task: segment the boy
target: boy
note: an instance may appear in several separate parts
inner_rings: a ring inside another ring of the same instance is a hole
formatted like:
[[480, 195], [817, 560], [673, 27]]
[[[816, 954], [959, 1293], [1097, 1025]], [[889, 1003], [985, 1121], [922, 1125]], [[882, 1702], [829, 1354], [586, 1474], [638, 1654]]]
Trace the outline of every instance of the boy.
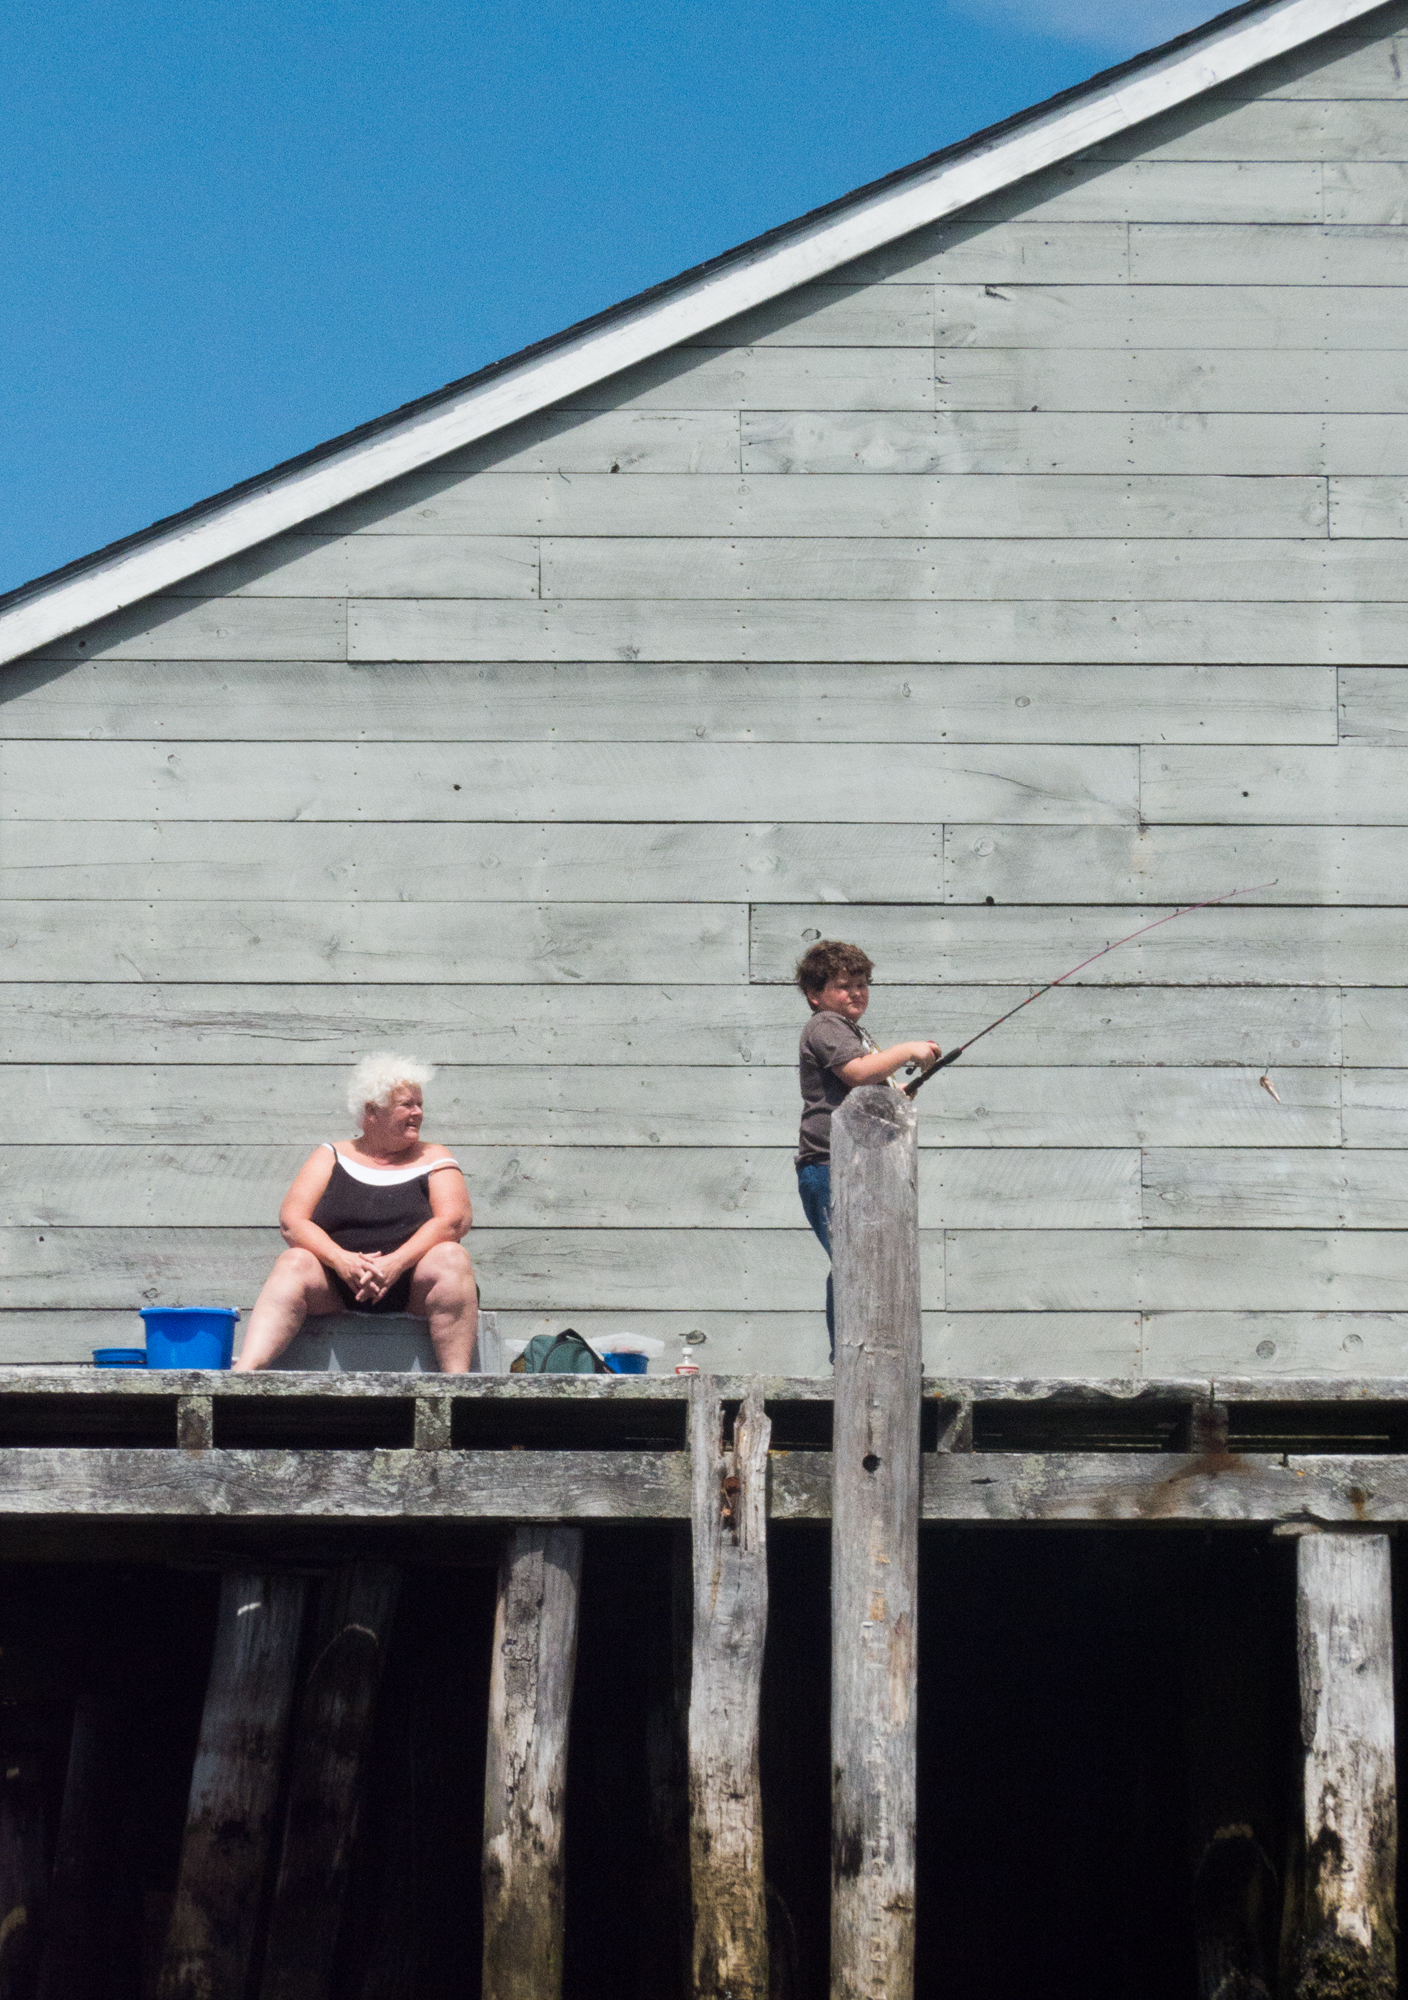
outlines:
[[[832, 1113], [852, 1088], [885, 1080], [908, 1063], [929, 1068], [942, 1052], [933, 1041], [906, 1041], [882, 1052], [858, 1024], [868, 1004], [872, 961], [856, 945], [823, 940], [811, 946], [796, 965], [795, 980], [813, 1013], [801, 1036], [799, 1069], [803, 1106], [796, 1162], [799, 1192], [806, 1219], [830, 1256], [830, 1127]], [[834, 1364], [834, 1305], [832, 1279], [827, 1276], [826, 1313], [831, 1358]]]

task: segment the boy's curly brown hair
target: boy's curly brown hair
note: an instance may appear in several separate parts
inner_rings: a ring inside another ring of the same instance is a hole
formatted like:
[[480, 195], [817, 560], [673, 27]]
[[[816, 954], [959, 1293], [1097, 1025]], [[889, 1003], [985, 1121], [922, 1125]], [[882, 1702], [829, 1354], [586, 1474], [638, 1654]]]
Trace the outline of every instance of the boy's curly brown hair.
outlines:
[[822, 940], [812, 945], [797, 963], [794, 976], [796, 985], [805, 996], [818, 995], [835, 977], [871, 979], [874, 969], [872, 961], [860, 948], [852, 944], [836, 941]]

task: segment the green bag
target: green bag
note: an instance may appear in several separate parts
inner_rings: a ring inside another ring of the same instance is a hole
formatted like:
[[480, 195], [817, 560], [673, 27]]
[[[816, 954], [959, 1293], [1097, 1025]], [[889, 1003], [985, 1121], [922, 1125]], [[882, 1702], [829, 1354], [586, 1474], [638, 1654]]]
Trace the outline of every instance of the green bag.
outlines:
[[564, 1373], [584, 1375], [611, 1373], [609, 1369], [578, 1332], [569, 1328], [556, 1335], [546, 1333], [535, 1336], [528, 1342], [521, 1356], [511, 1364], [510, 1372], [545, 1373]]

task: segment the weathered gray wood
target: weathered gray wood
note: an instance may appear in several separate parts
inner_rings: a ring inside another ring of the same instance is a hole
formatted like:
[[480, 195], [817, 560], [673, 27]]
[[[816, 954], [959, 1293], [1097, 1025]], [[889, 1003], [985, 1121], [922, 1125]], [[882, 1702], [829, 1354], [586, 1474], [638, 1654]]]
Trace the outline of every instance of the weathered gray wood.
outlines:
[[1130, 281], [1137, 285], [1196, 282], [1202, 285], [1341, 286], [1402, 285], [1408, 277], [1408, 250], [1401, 232], [1392, 227], [1283, 225], [1265, 223], [1211, 224], [1199, 223], [1139, 223], [1130, 228]]
[[1370, 1150], [1316, 1149], [1289, 1151], [1278, 1148], [1262, 1150], [1171, 1149], [1145, 1151], [1143, 1171], [1144, 1221], [1155, 1224], [1260, 1228], [1373, 1230], [1408, 1226], [1408, 1151], [1388, 1148]]
[[206, 599], [154, 598], [44, 648], [38, 657], [63, 660], [129, 657], [192, 661], [210, 659], [329, 660], [346, 659], [346, 606], [339, 599]]
[[[958, 351], [983, 346], [1016, 350], [1046, 347], [1067, 351], [1072, 367], [1101, 365], [1091, 350], [1116, 348], [1137, 356], [1153, 350], [1240, 349], [1258, 352], [1264, 366], [1281, 366], [1283, 380], [1290, 380], [1295, 350], [1312, 349], [1329, 358], [1355, 348], [1389, 354], [1404, 347], [1402, 323], [1394, 316], [1398, 290], [1393, 284], [1327, 287], [1308, 269], [1301, 283], [1264, 284], [1254, 278], [1203, 284], [1194, 271], [1181, 272], [1175, 282], [1097, 285], [939, 285], [936, 294], [935, 338], [940, 354], [939, 408], [952, 407], [947, 369]], [[1320, 407], [1321, 383], [1311, 389], [1302, 376], [1299, 392], [1285, 401], [1281, 408]], [[1233, 226], [1203, 225], [1211, 257], [1218, 239], [1244, 234]], [[1154, 242], [1163, 241], [1163, 226], [1151, 225], [1131, 231]], [[1272, 227], [1264, 231], [1267, 242], [1292, 238], [1292, 231]], [[773, 404], [773, 409], [826, 409], [826, 404]], [[1346, 230], [1343, 241], [1351, 242], [1359, 232]], [[864, 404], [839, 405], [854, 412]]]
[[75, 1706], [62, 1804], [55, 1841], [35, 1993], [36, 2000], [109, 2000], [114, 1958], [120, 1949], [114, 1921], [122, 1893], [121, 1745], [126, 1726], [120, 1699], [84, 1690]]
[[[1351, 664], [1393, 664], [1401, 655], [1401, 614], [1397, 606], [1370, 603], [1294, 604], [1034, 600], [935, 604], [893, 602], [837, 603], [699, 600], [689, 603], [560, 599], [540, 604], [489, 600], [356, 600], [349, 609], [349, 657], [356, 661], [643, 658], [661, 661], [1054, 661], [1094, 662], [1137, 657], [1169, 663], [1229, 661], [1248, 664], [1337, 658]], [[1385, 422], [1373, 420], [1374, 462], [1383, 464]], [[1403, 463], [1408, 464], [1408, 419], [1404, 419]], [[892, 763], [892, 774], [903, 782], [907, 769]], [[872, 805], [883, 803], [883, 788], [871, 791]], [[652, 818], [660, 814], [643, 803], [636, 808]], [[1130, 457], [1127, 438], [1118, 455]]]
[[555, 473], [735, 472], [738, 468], [737, 416], [732, 410], [607, 410], [597, 413], [547, 411], [443, 456], [437, 463], [443, 471], [473, 471], [487, 467], [508, 471], [547, 471]]
[[1149, 821], [1236, 824], [1240, 822], [1401, 825], [1405, 813], [1404, 788], [1408, 775], [1408, 753], [1402, 749], [1349, 743], [1330, 751], [1318, 748], [1255, 751], [1172, 747], [1144, 752], [1140, 795]]
[[[1328, 488], [1331, 536], [1400, 537], [1408, 530], [1408, 481], [1401, 477], [1344, 476], [1330, 480]], [[1375, 677], [1359, 677], [1373, 683]]]
[[1273, 98], [1244, 104], [1231, 103], [1209, 116], [1210, 107], [1199, 100], [1092, 148], [1090, 156], [1101, 159], [1148, 158], [1187, 158], [1279, 160], [1408, 159], [1408, 105], [1401, 102], [1284, 101]]
[[504, 1347], [504, 1336], [497, 1311], [480, 1309], [478, 1324], [477, 1373], [502, 1376], [506, 1370]]
[[[377, 753], [376, 816], [401, 821], [569, 821], [775, 819], [816, 824], [818, 798], [831, 801], [831, 819], [932, 824], [939, 820], [1121, 821], [1134, 819], [1135, 753], [1116, 746], [989, 745], [981, 759], [941, 744], [916, 744], [901, 762], [886, 749], [825, 743], [779, 744], [697, 742], [642, 745], [475, 744], [391, 746]], [[161, 819], [345, 819], [362, 785], [367, 751], [353, 744], [268, 744], [253, 767], [218, 744], [146, 745], [111, 743], [0, 745], [0, 777], [10, 818], [76, 817], [79, 801], [92, 819], [150, 820], [155, 786]], [[881, 767], [892, 773], [886, 799], [873, 796]]]
[[732, 1442], [724, 1444], [722, 1406], [715, 1376], [695, 1377], [689, 1408], [693, 1558], [693, 1628], [688, 1735], [691, 1881], [693, 1918], [692, 1989], [698, 2000], [766, 2000], [770, 1990], [759, 1748], [759, 1716], [768, 1609], [766, 1526], [768, 1452], [771, 1427], [756, 1383], [738, 1412]]
[[560, 905], [185, 903], [138, 906], [94, 900], [53, 904], [22, 902], [0, 906], [10, 968], [30, 979], [159, 981], [199, 967], [206, 977], [339, 984], [363, 978], [416, 985], [443, 979], [447, 955], [452, 953], [467, 982], [597, 981], [627, 984], [693, 976], [702, 983], [740, 978], [746, 962], [746, 912], [743, 905], [671, 904], [652, 906], [651, 920], [642, 922], [642, 905], [564, 904]]
[[908, 348], [753, 347], [715, 349], [683, 348], [668, 351], [572, 396], [569, 407], [574, 410], [694, 410], [792, 407], [858, 409], [931, 409], [934, 395], [932, 349], [927, 346]]
[[[904, 270], [901, 283], [814, 283], [800, 286], [769, 303], [725, 321], [697, 336], [680, 353], [725, 349], [734, 351], [762, 346], [840, 348], [872, 351], [893, 348], [933, 349], [933, 288], [921, 268]], [[1121, 272], [1128, 261], [1117, 249]], [[855, 265], [847, 272], [861, 275]]]
[[400, 1584], [400, 1572], [387, 1564], [359, 1563], [329, 1574], [321, 1588], [313, 1648], [295, 1723], [281, 1853], [269, 1913], [259, 2000], [325, 2000], [333, 1991], [334, 1960], [360, 1812], [373, 1715]]
[[1408, 1077], [1396, 1069], [1345, 1070], [1342, 1076], [1342, 1120], [1343, 1142], [1348, 1147], [1400, 1147], [1408, 1145]]
[[1337, 223], [1393, 225], [1408, 221], [1408, 175], [1403, 162], [1345, 162], [1325, 163], [1324, 221]]
[[1377, 990], [1360, 988], [1347, 990], [1343, 996], [1342, 1013], [1345, 1063], [1354, 1065], [1396, 1067], [1408, 1062], [1408, 993], [1401, 989]]
[[363, 596], [537, 597], [539, 560], [537, 541], [496, 534], [469, 536], [423, 532], [413, 538], [369, 534], [351, 538], [299, 533], [280, 537], [172, 587], [172, 597], [345, 598], [350, 588]]
[[1285, 1313], [1248, 1311], [1237, 1312], [1195, 1311], [1145, 1314], [1142, 1325], [1142, 1362], [1147, 1374], [1200, 1370], [1210, 1375], [1258, 1370], [1270, 1378], [1287, 1378], [1351, 1367], [1358, 1372], [1394, 1378], [1402, 1371], [1408, 1320], [1403, 1314], [1344, 1311]]
[[1388, 31], [1400, 25], [1393, 15], [1375, 14], [1347, 29], [1319, 39], [1288, 56], [1258, 68], [1222, 87], [1219, 96], [1227, 101], [1277, 99], [1343, 100], [1400, 99], [1405, 95], [1404, 79], [1408, 72], [1408, 48], [1401, 33]]
[[525, 1527], [514, 1530], [506, 1543], [500, 1569], [491, 1674], [486, 1772], [483, 1866], [484, 1931], [483, 1986], [485, 2000], [553, 2000], [562, 1992], [565, 1804], [569, 1719], [575, 1670], [582, 1557], [582, 1530], [566, 1527]]
[[1401, 748], [1408, 743], [1408, 686], [1400, 668], [1344, 669], [1339, 675], [1340, 739]]
[[1389, 1539], [1384, 1535], [1309, 1534], [1297, 1545], [1297, 1627], [1304, 1771], [1303, 1786], [1305, 1877], [1296, 1930], [1295, 2000], [1327, 2000], [1345, 1994], [1387, 2000], [1396, 1993], [1396, 1797], [1391, 1558]]
[[916, 1683], [921, 1303], [914, 1104], [884, 1085], [854, 1090], [832, 1120], [832, 1242], [836, 1300], [836, 1384], [832, 1526], [832, 1873], [831, 1990], [834, 2000], [907, 2000], [913, 1991], [915, 1921]]
[[1016, 218], [1059, 221], [1266, 221], [1319, 223], [1322, 219], [1355, 220], [1350, 215], [1325, 216], [1320, 163], [1136, 161], [1121, 166], [1076, 158], [975, 203], [966, 213], [989, 221]]
[[[840, 274], [888, 292], [896, 287], [935, 278], [981, 282], [1118, 282], [1127, 276], [1127, 249], [1116, 228], [1104, 221], [1055, 227], [1017, 217], [1008, 228], [996, 230], [963, 214], [907, 234], [849, 263]], [[765, 308], [726, 323], [730, 333], [739, 328], [738, 339], [762, 322]], [[799, 295], [811, 297], [824, 287], [799, 287]], [[707, 344], [714, 336], [706, 335], [697, 344]]]
[[176, 1415], [176, 1443], [182, 1450], [203, 1450], [212, 1448], [214, 1443], [213, 1416], [213, 1398], [209, 1395], [182, 1395], [178, 1400]]
[[[224, 2000], [243, 1991], [250, 1974], [261, 1888], [274, 1841], [284, 1744], [293, 1692], [306, 1583], [300, 1577], [229, 1574], [222, 1581], [214, 1651], [193, 1772], [177, 1887], [158, 1988], [160, 2000]], [[212, 1464], [222, 1455], [172, 1454], [188, 1467]]]

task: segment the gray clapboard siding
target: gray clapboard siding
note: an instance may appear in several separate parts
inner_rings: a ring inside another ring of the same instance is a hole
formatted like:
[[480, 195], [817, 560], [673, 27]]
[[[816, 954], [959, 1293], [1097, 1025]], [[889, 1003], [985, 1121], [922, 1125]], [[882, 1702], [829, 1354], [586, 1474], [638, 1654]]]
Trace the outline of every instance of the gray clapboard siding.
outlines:
[[150, 599], [40, 650], [34, 658], [60, 660], [130, 657], [191, 661], [216, 660], [305, 661], [346, 659], [346, 604], [340, 599], [269, 599], [219, 598], [199, 600], [170, 597]]
[[1272, 1151], [1174, 1149], [1145, 1152], [1143, 1171], [1145, 1223], [1193, 1227], [1226, 1225], [1256, 1229], [1401, 1230], [1408, 1226], [1408, 1152], [1387, 1149]]
[[576, 394], [567, 407], [576, 410], [651, 408], [664, 410], [765, 408], [930, 409], [934, 402], [933, 350], [927, 345], [913, 348], [804, 347], [800, 346], [709, 349], [679, 347]]
[[1129, 253], [1131, 283], [1161, 285], [1195, 282], [1200, 285], [1333, 286], [1401, 286], [1408, 277], [1408, 232], [1399, 226], [1282, 224], [1276, 223], [1221, 224], [1197, 223], [1131, 224]]
[[699, 599], [732, 598], [835, 600], [1065, 599], [1403, 602], [1408, 598], [1408, 556], [1395, 544], [1371, 540], [1059, 540], [850, 538], [848, 537], [543, 539], [541, 557], [542, 597]]
[[556, 475], [582, 472], [619, 473], [726, 473], [738, 471], [737, 412], [729, 409], [702, 411], [685, 409], [672, 410], [545, 411], [445, 455], [436, 464], [445, 472], [475, 472], [487, 468], [519, 472], [546, 471]]
[[399, 505], [389, 506], [389, 488], [323, 517], [319, 526], [375, 540], [388, 535], [447, 537], [458, 535], [719, 535], [1068, 536], [1076, 522], [1082, 535], [1240, 537], [1325, 534], [1327, 522], [1325, 489], [1317, 478], [1257, 479], [1234, 476], [1022, 475], [927, 477], [881, 474], [816, 475], [806, 478], [642, 474], [627, 482], [600, 474], [563, 477], [487, 473], [455, 480], [431, 472], [398, 482]]
[[1100, 898], [1113, 903], [1192, 904], [1230, 885], [1265, 884], [1248, 904], [1401, 904], [1408, 875], [1408, 830], [1403, 828], [1265, 827], [1049, 828], [1037, 835], [1009, 826], [951, 828], [945, 833], [944, 898], [950, 903], [980, 903], [990, 896], [998, 903], [1067, 903], [1075, 893], [1088, 903]]
[[1159, 748], [1142, 752], [1141, 800], [1144, 818], [1150, 822], [1236, 824], [1399, 825], [1408, 810], [1408, 751], [1351, 743], [1333, 749]]
[[[801, 1217], [789, 1144], [751, 1151], [730, 1147], [484, 1146], [455, 1147], [480, 1220], [496, 1229], [613, 1229], [627, 1216], [635, 1228], [716, 1231], [794, 1230]], [[117, 1227], [256, 1228], [276, 1214], [282, 1194], [310, 1149], [305, 1141], [273, 1145], [11, 1146], [0, 1159], [0, 1195], [6, 1226], [90, 1230]], [[921, 1218], [925, 1227], [1134, 1227], [1139, 1222], [1139, 1154], [1132, 1149], [935, 1150], [921, 1168]]]
[[803, 285], [779, 299], [716, 325], [675, 351], [681, 355], [766, 345], [789, 347], [840, 347], [852, 349], [927, 348], [933, 347], [933, 283], [921, 282], [883, 284], [859, 282], [848, 268], [839, 281]]
[[[0, 982], [0, 1051], [8, 1062], [350, 1064], [385, 1043], [443, 1063], [617, 1065], [794, 1065], [805, 1012], [790, 985], [562, 984], [107, 984], [85, 980], [78, 984]], [[1146, 987], [1060, 988], [983, 1044], [982, 1067], [1207, 1065], [1214, 1068], [1336, 1066], [1341, 1059], [1339, 989]], [[1011, 986], [886, 985], [893, 968], [882, 959], [868, 1025], [887, 1042], [937, 1034], [947, 1046], [972, 1034], [1014, 1002]], [[1361, 1061], [1369, 1065], [1408, 1061], [1408, 999], [1372, 991], [1351, 993], [1347, 1007]], [[828, 928], [866, 935], [868, 917]], [[920, 1103], [929, 1106], [941, 1086], [936, 1080]]]
[[99, 848], [89, 823], [40, 821], [9, 824], [0, 847], [0, 897], [313, 901], [497, 902], [794, 900], [937, 900], [941, 893], [942, 827], [863, 826], [841, 841], [828, 826], [699, 824], [442, 827], [429, 847], [421, 825], [360, 828], [304, 822], [249, 827], [234, 844], [223, 822], [108, 822]]
[[[1360, 285], [1328, 285], [1322, 280], [1260, 285], [1243, 272], [1224, 283], [1203, 283], [1195, 271], [1182, 275], [1179, 282], [1100, 285], [949, 285], [936, 287], [935, 337], [941, 390], [952, 362], [968, 349], [1055, 349], [1078, 356], [1097, 349], [1142, 354], [1150, 350], [1227, 350], [1250, 349], [1261, 353], [1263, 367], [1276, 368], [1293, 399], [1284, 406], [1296, 410], [1321, 393], [1319, 380], [1295, 382], [1296, 351], [1313, 351], [1329, 357], [1355, 350], [1402, 351], [1405, 341], [1401, 287], [1387, 282], [1381, 258], [1377, 272]], [[771, 405], [776, 408], [861, 410], [874, 405], [817, 401]], [[1151, 238], [1174, 225], [1147, 225]], [[1221, 233], [1239, 235], [1238, 226], [1228, 224]], [[941, 393], [940, 408], [951, 399]]]
[[[718, 1312], [796, 1311], [799, 1301], [815, 1298], [819, 1320], [827, 1261], [810, 1230], [503, 1229], [477, 1226], [468, 1240], [486, 1302], [496, 1309], [623, 1312], [636, 1310], [697, 1312], [703, 1302]], [[0, 1308], [126, 1311], [148, 1303], [251, 1303], [282, 1244], [276, 1229], [160, 1228], [0, 1229]], [[943, 1308], [943, 1232], [924, 1231], [921, 1240], [926, 1307]]]
[[21, 902], [0, 906], [0, 937], [8, 974], [30, 980], [178, 980], [197, 970], [208, 979], [294, 981], [335, 986], [358, 979], [397, 983], [437, 983], [451, 971], [464, 983], [577, 981], [715, 983], [741, 977], [746, 960], [746, 909], [732, 905], [468, 904], [225, 903], [175, 902], [156, 904], [75, 901], [63, 904]]
[[1408, 73], [1408, 47], [1401, 32], [1404, 16], [1400, 5], [1374, 13], [1351, 28], [1321, 37], [1304, 49], [1253, 70], [1221, 88], [1218, 96], [1225, 101], [1266, 98], [1324, 100], [1401, 99], [1408, 95], [1404, 80]]
[[[1091, 984], [1126, 985], [1147, 980], [1213, 988], [1222, 985], [1398, 984], [1408, 947], [1408, 911], [1400, 909], [1270, 909], [1232, 905], [1192, 913], [1100, 961], [1079, 976]], [[865, 936], [870, 955], [883, 964], [887, 982], [943, 980], [944, 973], [1031, 986], [1053, 978], [1082, 957], [1138, 926], [1129, 914], [1105, 908], [897, 908], [853, 906], [846, 911], [848, 934]], [[751, 978], [784, 982], [809, 937], [823, 935], [832, 911], [774, 905], [751, 913]], [[1145, 922], [1156, 913], [1145, 905]]]
[[[1, 714], [6, 737], [152, 741], [221, 736], [222, 741], [446, 741], [450, 740], [900, 742], [1336, 741], [1335, 669], [1325, 666], [1177, 666], [993, 665], [703, 664], [676, 668], [616, 661], [468, 666], [430, 662], [362, 666], [308, 664], [296, 670], [247, 664], [184, 681], [169, 663], [115, 661], [96, 666], [21, 665], [11, 670]], [[0, 867], [14, 866], [23, 850], [17, 822], [0, 851]]]
[[834, 821], [934, 824], [938, 820], [1123, 821], [1136, 817], [1137, 750], [1120, 747], [985, 745], [976, 750], [918, 744], [901, 763], [882, 746], [734, 744], [559, 744], [267, 745], [257, 760], [231, 759], [222, 744], [143, 745], [107, 742], [0, 746], [0, 791], [7, 819], [69, 817], [79, 802], [90, 819], [461, 821], [781, 820], [815, 823], [821, 801]]
[[[1260, 1068], [989, 1068], [975, 1055], [925, 1089], [919, 1129], [920, 1147], [1336, 1146], [1341, 1142], [1339, 1070], [1276, 1069], [1279, 1106], [1259, 1085]], [[791, 1147], [799, 1118], [795, 1063], [775, 1067], [443, 1064], [427, 1094], [427, 1136], [452, 1147]], [[341, 1140], [350, 1126], [344, 1107], [345, 1070], [308, 1064], [93, 1064], [11, 1065], [0, 1105], [0, 1145], [87, 1145], [262, 1146], [286, 1130]], [[1345, 1143], [1408, 1146], [1408, 1072], [1346, 1072]]]
[[1408, 1312], [1408, 1234], [1392, 1231], [1313, 1231], [1309, 1229], [1143, 1229], [1123, 1231], [947, 1231], [944, 1240], [948, 1310], [1092, 1310], [1321, 1312], [1326, 1311]]
[[1143, 1328], [1143, 1372], [1150, 1377], [1187, 1373], [1224, 1377], [1230, 1374], [1296, 1376], [1326, 1374], [1351, 1369], [1357, 1374], [1402, 1377], [1408, 1370], [1408, 1314], [1333, 1313], [1190, 1312], [1147, 1314]]
[[[1097, 424], [1100, 413], [1126, 412], [1143, 414], [1125, 419], [1129, 467], [1147, 474], [1246, 470], [1240, 458], [1223, 465], [1172, 457], [1169, 436], [1190, 427], [1176, 421], [1191, 415], [1299, 414], [1299, 428], [1219, 424], [1213, 436], [1263, 443], [1268, 435], [1301, 439], [1317, 412], [1337, 419], [1327, 431], [1321, 454], [1329, 470], [1398, 470], [1402, 460], [1391, 456], [1402, 442], [1398, 426], [1408, 381], [1408, 356], [1399, 350], [1366, 352], [1350, 345], [1328, 353], [1311, 348], [1275, 353], [1255, 344], [1240, 348], [1181, 347], [1127, 354], [1099, 348], [969, 347], [949, 350], [940, 356], [939, 413], [1011, 411], [1020, 414], [1087, 412], [1086, 424]], [[1379, 439], [1379, 456], [1364, 462], [1367, 440], [1365, 412], [1381, 412], [1389, 428]], [[1055, 416], [1033, 434], [1061, 433]], [[1299, 463], [1274, 466], [1276, 472], [1297, 471]]]
[[1408, 1148], [1408, 1074], [1398, 1068], [1344, 1070], [1342, 1078], [1343, 1105], [1342, 1126], [1345, 1147], [1371, 1147]]
[[[1326, 171], [1318, 162], [1133, 162], [1122, 166], [1076, 158], [989, 196], [965, 212], [984, 220], [1170, 222], [1319, 222], [1323, 220], [1355, 220], [1359, 217], [1326, 215], [1324, 191]], [[1363, 220], [1397, 219], [1370, 214]]]
[[1332, 536], [1401, 538], [1408, 534], [1408, 479], [1401, 477], [1346, 477], [1334, 477], [1328, 481], [1329, 531]]
[[914, 232], [847, 265], [844, 275], [866, 282], [929, 279], [949, 281], [1034, 283], [1048, 281], [1096, 283], [1124, 282], [1128, 275], [1127, 239], [1118, 225], [1120, 218], [1061, 223], [1018, 216], [1002, 229], [968, 213]]
[[1345, 101], [1264, 99], [1243, 103], [1202, 98], [1091, 148], [1087, 157], [1100, 160], [1165, 159], [1328, 161], [1365, 159], [1408, 160], [1408, 103], [1400, 101]]
[[538, 594], [538, 550], [536, 540], [491, 534], [475, 536], [421, 531], [417, 536], [361, 534], [355, 538], [305, 533], [276, 538], [239, 557], [172, 585], [172, 597], [210, 598], [219, 595], [295, 598], [345, 597], [351, 588], [361, 595], [411, 596], [534, 597]]
[[1350, 988], [1344, 992], [1342, 1003], [1343, 1060], [1346, 1064], [1367, 1068], [1408, 1066], [1408, 993], [1400, 987], [1380, 990]]
[[1267, 662], [1329, 658], [1364, 664], [1396, 663], [1401, 657], [1404, 614], [1401, 604], [1298, 604], [1028, 600], [923, 603], [729, 600], [662, 603], [561, 599], [539, 604], [489, 600], [364, 600], [349, 606], [349, 656], [355, 660], [627, 659], [771, 661], [1042, 661]]
[[[1115, 475], [1123, 471], [1144, 476], [1391, 474], [1408, 472], [1408, 419], [1402, 415], [1362, 416], [1286, 412], [1286, 400], [1257, 358], [1242, 373], [1259, 376], [1261, 386], [1236, 399], [1274, 405], [1269, 412], [1204, 414], [1197, 409], [1119, 413], [1129, 394], [1121, 382], [1098, 384], [1099, 402], [1118, 407], [1089, 414], [1018, 399], [1033, 386], [1027, 376], [1012, 372], [1030, 357], [981, 358], [962, 364], [1005, 375], [1006, 387], [984, 379], [976, 392], [1000, 407], [938, 414], [761, 414], [744, 419], [743, 454], [747, 474]], [[1170, 366], [1186, 385], [1185, 403], [1217, 388], [1220, 366], [1183, 358]], [[1075, 395], [1063, 380], [1059, 391], [1068, 404]]]
[[1399, 225], [1408, 222], [1408, 164], [1401, 162], [1340, 162], [1324, 166], [1324, 222]]

